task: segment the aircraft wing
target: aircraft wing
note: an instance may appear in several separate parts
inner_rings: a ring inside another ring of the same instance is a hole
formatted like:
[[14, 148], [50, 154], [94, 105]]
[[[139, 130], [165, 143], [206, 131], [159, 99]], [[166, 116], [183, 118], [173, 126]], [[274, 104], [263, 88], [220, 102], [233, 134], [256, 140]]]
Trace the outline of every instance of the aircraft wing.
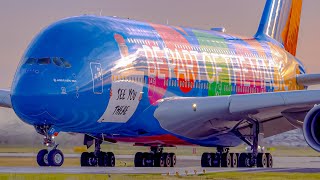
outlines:
[[11, 94], [10, 90], [8, 90], [0, 89], [0, 107], [12, 108], [11, 101]]
[[164, 99], [160, 100], [158, 105], [154, 113], [154, 117], [156, 117], [163, 128], [172, 133], [193, 139], [207, 138], [211, 136], [230, 131], [236, 129], [244, 134], [250, 132], [250, 124], [244, 122], [249, 116], [252, 117], [260, 122], [260, 128], [265, 137], [267, 137], [291, 130], [302, 127], [304, 119], [309, 110], [313, 108], [315, 104], [320, 103], [320, 90], [305, 90], [303, 91], [281, 92], [257, 94], [236, 95], [224, 96], [198, 97], [193, 97], [189, 98], [183, 97], [177, 97]]

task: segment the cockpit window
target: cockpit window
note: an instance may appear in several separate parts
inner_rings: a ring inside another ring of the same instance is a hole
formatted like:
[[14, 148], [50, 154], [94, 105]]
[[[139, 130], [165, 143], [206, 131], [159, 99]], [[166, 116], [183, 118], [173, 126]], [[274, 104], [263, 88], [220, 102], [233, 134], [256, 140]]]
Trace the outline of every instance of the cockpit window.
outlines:
[[63, 61], [62, 63], [61, 58], [53, 57], [55, 58], [51, 58], [53, 59], [53, 63], [58, 66], [60, 66], [58, 67], [64, 66]]
[[71, 68], [72, 67], [70, 63], [66, 60], [63, 58], [58, 57], [54, 57], [52, 58], [49, 57], [45, 58], [28, 58], [25, 62], [25, 64], [31, 65], [33, 64], [44, 65], [48, 65], [52, 63], [53, 64], [59, 67], [67, 68]]
[[38, 59], [38, 62], [36, 62], [40, 65], [46, 65], [51, 63], [51, 62], [50, 58], [42, 58]]
[[60, 58], [66, 68], [71, 68], [71, 64], [66, 60], [64, 58]]
[[37, 59], [33, 58], [28, 58], [25, 64], [31, 65], [36, 63]]

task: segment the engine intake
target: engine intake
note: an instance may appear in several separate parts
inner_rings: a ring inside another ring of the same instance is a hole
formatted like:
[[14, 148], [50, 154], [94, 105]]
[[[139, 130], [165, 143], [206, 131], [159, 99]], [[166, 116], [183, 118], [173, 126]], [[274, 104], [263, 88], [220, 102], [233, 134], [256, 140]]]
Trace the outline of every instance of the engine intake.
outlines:
[[316, 105], [318, 106], [313, 107], [307, 114], [304, 120], [303, 129], [303, 133], [306, 141], [310, 147], [319, 152], [320, 152], [320, 105]]

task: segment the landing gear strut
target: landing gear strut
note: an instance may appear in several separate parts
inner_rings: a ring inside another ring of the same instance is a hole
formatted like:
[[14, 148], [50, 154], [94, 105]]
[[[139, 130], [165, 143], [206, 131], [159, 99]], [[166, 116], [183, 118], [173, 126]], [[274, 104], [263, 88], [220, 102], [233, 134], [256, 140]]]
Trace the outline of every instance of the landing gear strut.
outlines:
[[163, 147], [151, 147], [150, 150], [150, 152], [146, 152], [142, 153], [143, 152], [137, 152], [135, 155], [134, 161], [135, 167], [175, 167], [176, 163], [176, 157], [175, 153], [167, 153], [163, 152]]
[[83, 152], [81, 155], [81, 157], [80, 162], [81, 166], [94, 167], [98, 166], [101, 167], [114, 167], [115, 165], [115, 155], [111, 152], [105, 152], [101, 151], [101, 146], [102, 140], [98, 139], [94, 139], [95, 149], [95, 151], [93, 152]]
[[249, 115], [247, 122], [250, 124], [252, 133], [248, 136], [242, 135], [238, 130], [233, 132], [251, 147], [252, 153], [229, 153], [229, 148], [218, 147], [216, 153], [203, 153], [201, 160], [201, 166], [204, 167], [255, 167], [268, 168], [272, 168], [273, 162], [272, 155], [269, 153], [258, 153], [258, 144], [260, 129], [258, 120], [250, 116]]
[[59, 144], [56, 144], [56, 142], [54, 140], [55, 135], [51, 135], [49, 132], [50, 128], [50, 126], [37, 126], [35, 127], [37, 131], [37, 132], [43, 135], [44, 135], [44, 139], [43, 143], [46, 147], [47, 145], [47, 149], [43, 149], [38, 152], [37, 157], [37, 162], [39, 166], [62, 166], [62, 165], [64, 161], [64, 156], [62, 152], [58, 149], [57, 148]]
[[272, 168], [273, 166], [273, 159], [271, 154], [269, 153], [258, 152], [259, 142], [259, 136], [260, 130], [259, 121], [253, 117], [252, 116], [248, 116], [247, 120], [251, 125], [251, 129], [252, 133], [250, 134], [248, 138], [240, 133], [239, 131], [235, 131], [236, 134], [246, 143], [251, 147], [252, 153], [241, 153], [239, 157], [239, 167], [253, 167], [268, 168]]

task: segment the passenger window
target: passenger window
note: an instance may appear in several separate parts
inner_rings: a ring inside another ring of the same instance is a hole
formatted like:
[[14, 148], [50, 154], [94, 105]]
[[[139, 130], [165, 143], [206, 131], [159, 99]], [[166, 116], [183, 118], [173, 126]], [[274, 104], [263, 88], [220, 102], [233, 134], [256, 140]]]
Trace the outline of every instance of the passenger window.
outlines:
[[70, 63], [66, 60], [64, 58], [60, 58], [60, 59], [63, 63], [66, 68], [71, 68], [72, 67]]
[[28, 58], [25, 64], [31, 65], [36, 63], [37, 59], [33, 58], [29, 58], [29, 60]]
[[50, 58], [42, 58], [38, 59], [38, 62], [36, 62], [40, 65], [46, 65], [51, 63], [51, 62]]
[[53, 57], [53, 63], [56, 65], [60, 67], [63, 66], [63, 63], [60, 58], [55, 57], [54, 59]]

